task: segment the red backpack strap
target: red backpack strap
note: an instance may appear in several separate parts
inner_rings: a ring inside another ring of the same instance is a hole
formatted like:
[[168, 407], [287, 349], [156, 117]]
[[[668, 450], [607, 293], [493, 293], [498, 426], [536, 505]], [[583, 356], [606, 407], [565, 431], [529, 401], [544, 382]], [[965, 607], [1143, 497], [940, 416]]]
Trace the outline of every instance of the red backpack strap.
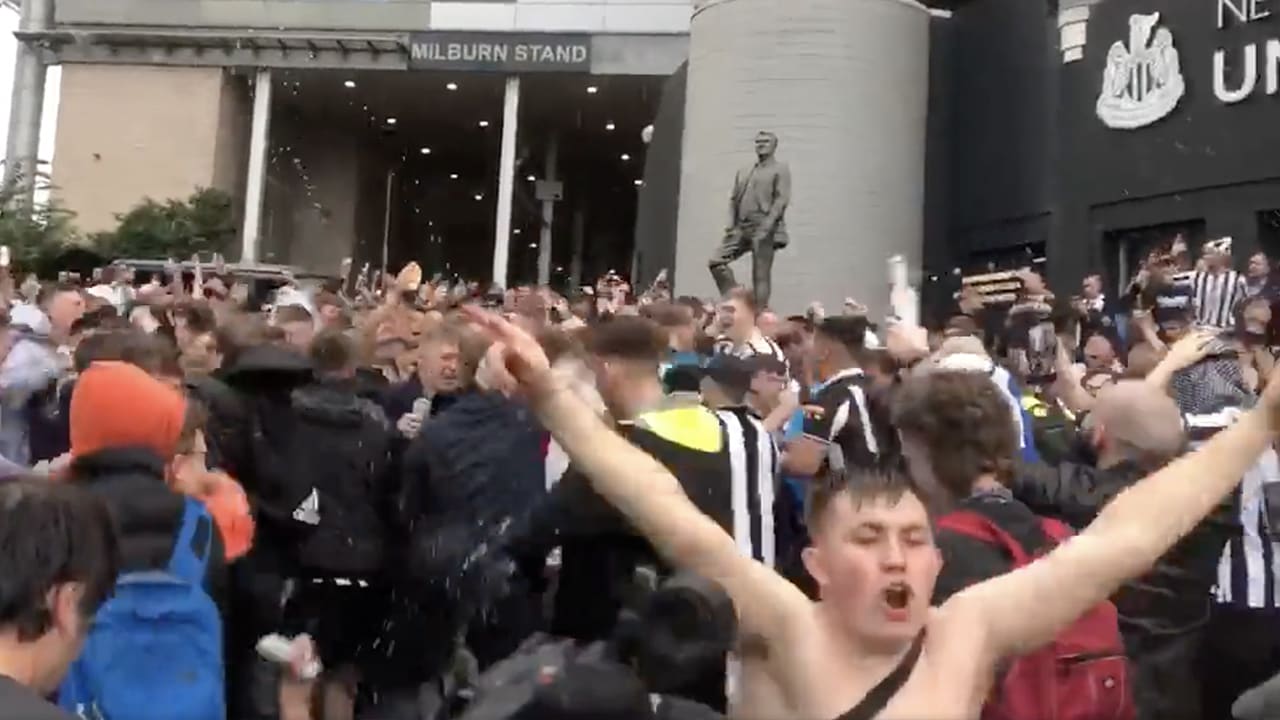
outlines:
[[1021, 567], [1030, 563], [1033, 559], [1024, 546], [1008, 533], [982, 514], [969, 510], [961, 510], [943, 515], [937, 522], [938, 528], [949, 530], [986, 543], [1001, 546], [1012, 557], [1015, 567]]
[[1075, 532], [1071, 528], [1061, 521], [1051, 518], [1041, 516], [1040, 521], [1041, 527], [1046, 536], [1051, 540], [1055, 546], [1064, 542], [1074, 536]]

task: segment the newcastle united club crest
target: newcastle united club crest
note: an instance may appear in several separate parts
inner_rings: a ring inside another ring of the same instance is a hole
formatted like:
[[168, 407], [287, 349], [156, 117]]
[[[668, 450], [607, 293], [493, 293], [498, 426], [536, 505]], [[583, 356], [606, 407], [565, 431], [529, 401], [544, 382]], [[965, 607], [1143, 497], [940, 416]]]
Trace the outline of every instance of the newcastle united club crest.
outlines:
[[1111, 46], [1096, 107], [1097, 116], [1107, 126], [1114, 129], [1135, 129], [1150, 125], [1170, 114], [1184, 95], [1186, 88], [1172, 34], [1167, 27], [1158, 27], [1160, 16], [1159, 12], [1146, 15], [1132, 15], [1129, 21], [1129, 43], [1117, 42]]

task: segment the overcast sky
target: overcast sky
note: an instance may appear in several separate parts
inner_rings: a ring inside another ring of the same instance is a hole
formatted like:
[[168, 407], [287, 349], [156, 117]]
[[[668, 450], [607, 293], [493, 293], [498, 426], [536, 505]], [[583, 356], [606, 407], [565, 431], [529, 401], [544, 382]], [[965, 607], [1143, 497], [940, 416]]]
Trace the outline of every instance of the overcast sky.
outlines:
[[[18, 14], [13, 8], [7, 5], [0, 5], [0, 131], [7, 140], [13, 82], [14, 66], [17, 42], [13, 35], [18, 25]], [[60, 66], [54, 66], [49, 69], [47, 75], [40, 143], [40, 160], [46, 163], [52, 161], [55, 145], [56, 123], [61, 71]], [[1, 153], [6, 145], [0, 145]], [[48, 165], [43, 168], [48, 171]]]

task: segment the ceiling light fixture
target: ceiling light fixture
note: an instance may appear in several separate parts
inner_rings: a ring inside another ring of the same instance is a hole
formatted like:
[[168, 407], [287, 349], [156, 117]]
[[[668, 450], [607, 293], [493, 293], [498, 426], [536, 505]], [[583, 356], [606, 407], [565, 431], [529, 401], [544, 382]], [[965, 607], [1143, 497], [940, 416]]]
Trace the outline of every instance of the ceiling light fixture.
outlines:
[[394, 125], [398, 122], [397, 118], [393, 117], [388, 117], [385, 122], [389, 125]]
[[455, 180], [456, 180], [460, 177], [457, 173], [453, 173], [451, 174], [450, 175], [450, 179]]
[[522, 231], [520, 228], [516, 228], [513, 232], [514, 234], [518, 235], [522, 233]]
[[592, 85], [586, 88], [586, 92], [589, 94], [597, 94], [599, 91], [599, 87]]
[[620, 157], [622, 161], [628, 161], [632, 158], [631, 157], [628, 153], [623, 153]]
[[453, 82], [446, 83], [446, 89], [449, 91], [454, 91], [458, 90], [458, 84]]
[[536, 180], [537, 179], [535, 175], [531, 174], [527, 176], [527, 181], [531, 182], [535, 182]]
[[530, 243], [528, 247], [531, 249], [537, 249], [538, 247], [537, 243]]
[[642, 179], [638, 179], [634, 181], [634, 183], [637, 187], [640, 187], [644, 185], [644, 181]]
[[490, 125], [489, 121], [485, 120], [481, 120], [478, 124], [480, 128], [486, 128]]
[[425, 155], [430, 155], [432, 151], [431, 148], [427, 147], [422, 147], [420, 150], [420, 154]]
[[477, 194], [473, 196], [476, 201], [480, 201], [483, 200], [483, 194]]
[[611, 122], [608, 122], [605, 127], [606, 131], [611, 131], [609, 132], [615, 131], [616, 127], [615, 123]]
[[347, 80], [344, 82], [344, 86], [349, 89], [352, 89], [356, 87], [356, 84], [354, 80]]

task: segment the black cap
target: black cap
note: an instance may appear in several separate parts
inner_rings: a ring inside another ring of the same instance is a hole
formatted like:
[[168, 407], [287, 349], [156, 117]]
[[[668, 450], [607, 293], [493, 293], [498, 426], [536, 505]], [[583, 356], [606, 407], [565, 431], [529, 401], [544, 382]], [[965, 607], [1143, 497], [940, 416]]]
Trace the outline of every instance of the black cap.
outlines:
[[1153, 318], [1157, 324], [1164, 324], [1169, 322], [1188, 321], [1194, 317], [1194, 296], [1191, 288], [1180, 285], [1169, 285], [1158, 289], [1152, 311]]
[[757, 371], [757, 366], [752, 360], [740, 358], [734, 355], [722, 353], [712, 356], [703, 370], [703, 376], [712, 380], [725, 389], [736, 392], [744, 392], [749, 390], [753, 378]]

